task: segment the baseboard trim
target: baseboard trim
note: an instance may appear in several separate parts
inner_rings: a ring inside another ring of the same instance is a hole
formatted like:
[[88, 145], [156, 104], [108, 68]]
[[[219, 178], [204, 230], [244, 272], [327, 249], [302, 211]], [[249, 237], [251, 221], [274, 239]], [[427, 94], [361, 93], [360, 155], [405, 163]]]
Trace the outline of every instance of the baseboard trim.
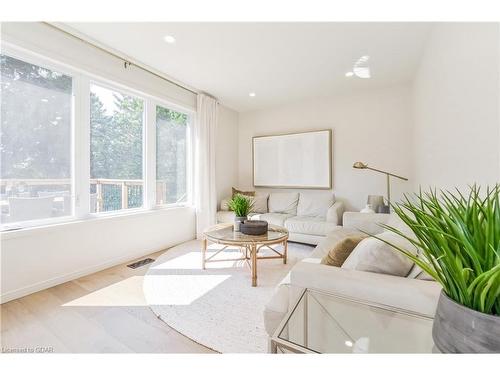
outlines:
[[[8, 302], [51, 287], [73, 280], [120, 264], [132, 261], [149, 254], [162, 250], [161, 248], [156, 250], [152, 250], [130, 253], [126, 255], [114, 258], [101, 263], [62, 275], [17, 289], [0, 295], [0, 304]], [[180, 243], [177, 243], [165, 249], [166, 250]]]

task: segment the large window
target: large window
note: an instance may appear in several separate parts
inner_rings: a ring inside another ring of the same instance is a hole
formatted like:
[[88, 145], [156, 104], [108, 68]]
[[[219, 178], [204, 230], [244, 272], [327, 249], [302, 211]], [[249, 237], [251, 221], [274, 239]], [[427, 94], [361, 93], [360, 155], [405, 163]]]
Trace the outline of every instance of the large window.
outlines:
[[157, 98], [96, 76], [91, 76], [72, 68], [7, 45], [0, 57], [1, 118], [0, 139], [0, 207], [1, 211], [0, 230], [15, 229], [77, 218], [84, 219], [101, 213], [111, 215], [130, 209], [136, 210], [189, 202], [190, 195], [190, 114], [168, 104], [164, 98]]
[[73, 101], [72, 96], [73, 82], [72, 77], [42, 66], [36, 65], [5, 55], [0, 55], [1, 83], [1, 139], [0, 143], [1, 159], [1, 223], [14, 223], [72, 215], [72, 125]]
[[90, 127], [91, 131], [90, 146], [90, 212], [101, 212], [142, 207], [143, 203], [143, 137], [144, 103], [141, 99], [96, 85], [92, 84], [90, 88]]
[[168, 109], [158, 105], [156, 108], [156, 202], [158, 205], [183, 203], [187, 201], [188, 191], [187, 165], [188, 157], [188, 118], [187, 114]]

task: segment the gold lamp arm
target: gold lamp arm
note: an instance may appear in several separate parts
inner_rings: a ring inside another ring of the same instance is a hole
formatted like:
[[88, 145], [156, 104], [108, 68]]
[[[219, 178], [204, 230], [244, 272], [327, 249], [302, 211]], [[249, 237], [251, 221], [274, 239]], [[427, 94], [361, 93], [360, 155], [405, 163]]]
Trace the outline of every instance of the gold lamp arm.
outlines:
[[387, 201], [389, 208], [390, 206], [390, 176], [392, 176], [405, 181], [408, 181], [408, 179], [404, 177], [385, 171], [370, 167], [366, 164], [362, 162], [358, 161], [353, 164], [353, 168], [360, 169], [367, 169], [380, 173], [385, 174], [387, 179], [386, 183], [387, 185]]
[[408, 181], [408, 178], [403, 177], [386, 171], [381, 170], [367, 166], [366, 165], [366, 169], [368, 169], [381, 173], [386, 174], [386, 175], [395, 177], [405, 181]]

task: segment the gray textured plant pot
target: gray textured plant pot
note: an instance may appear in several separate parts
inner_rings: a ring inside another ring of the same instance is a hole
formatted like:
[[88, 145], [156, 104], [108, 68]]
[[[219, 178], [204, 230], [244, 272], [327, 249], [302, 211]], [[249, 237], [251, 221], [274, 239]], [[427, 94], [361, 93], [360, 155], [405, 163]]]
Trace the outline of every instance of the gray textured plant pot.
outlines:
[[433, 329], [432, 333], [435, 344], [440, 351], [444, 353], [500, 353], [500, 316], [485, 314], [471, 309], [459, 304], [452, 300], [443, 292], [441, 292], [433, 325]]
[[235, 232], [239, 232], [240, 230], [240, 224], [246, 220], [247, 219], [246, 215], [245, 217], [238, 217], [236, 216], [234, 220], [234, 230]]

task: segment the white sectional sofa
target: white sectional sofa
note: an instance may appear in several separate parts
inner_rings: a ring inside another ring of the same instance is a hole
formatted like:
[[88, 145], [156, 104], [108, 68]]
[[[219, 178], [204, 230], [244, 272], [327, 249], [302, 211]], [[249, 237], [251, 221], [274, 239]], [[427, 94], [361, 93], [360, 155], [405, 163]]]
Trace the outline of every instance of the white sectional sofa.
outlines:
[[[419, 267], [410, 262], [407, 266], [404, 276], [397, 276], [386, 274], [348, 269], [344, 267], [354, 253], [349, 256], [342, 267], [337, 267], [320, 264], [321, 260], [335, 244], [347, 235], [355, 233], [359, 233], [358, 228], [373, 234], [383, 235], [383, 230], [378, 223], [387, 223], [400, 229], [403, 224], [396, 216], [384, 214], [367, 214], [346, 212], [343, 217], [344, 227], [333, 230], [322, 240], [309, 257], [298, 262], [276, 288], [274, 294], [267, 304], [264, 311], [264, 318], [266, 330], [270, 336], [272, 335], [288, 311], [293, 308], [295, 302], [305, 288], [319, 290], [356, 300], [389, 306], [433, 317], [435, 312], [441, 288], [439, 284], [430, 280]], [[377, 239], [369, 239], [380, 243]], [[409, 261], [405, 257], [402, 262]], [[397, 252], [396, 256], [403, 256]]]
[[[331, 192], [316, 192], [282, 192], [270, 193], [256, 192], [254, 208], [256, 212], [251, 212], [248, 219], [257, 220], [264, 220], [272, 224], [281, 226], [287, 228], [289, 232], [289, 240], [292, 241], [316, 245], [330, 232], [340, 226], [344, 207], [343, 203], [335, 201], [335, 195]], [[217, 223], [233, 223], [235, 214], [227, 209], [227, 199], [221, 200], [220, 209], [217, 214]]]

